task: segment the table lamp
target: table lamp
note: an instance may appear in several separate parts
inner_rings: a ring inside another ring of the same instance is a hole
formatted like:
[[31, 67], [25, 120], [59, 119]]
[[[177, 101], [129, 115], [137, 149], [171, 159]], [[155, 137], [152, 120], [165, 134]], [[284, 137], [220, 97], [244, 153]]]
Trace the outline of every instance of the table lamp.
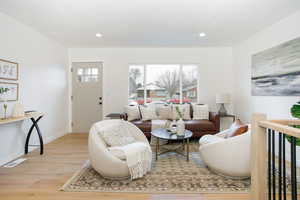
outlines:
[[216, 97], [216, 102], [217, 104], [221, 104], [220, 107], [219, 111], [218, 112], [220, 116], [228, 115], [227, 114], [227, 112], [225, 107], [224, 104], [229, 103], [230, 103], [230, 94], [224, 93], [220, 93], [222, 94], [217, 94]]

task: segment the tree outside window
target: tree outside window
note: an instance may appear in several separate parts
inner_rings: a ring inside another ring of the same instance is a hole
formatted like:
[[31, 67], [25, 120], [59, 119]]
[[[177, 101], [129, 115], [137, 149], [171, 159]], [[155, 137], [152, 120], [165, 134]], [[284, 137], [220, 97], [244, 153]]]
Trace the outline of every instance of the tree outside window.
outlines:
[[154, 64], [147, 65], [131, 65], [129, 68], [129, 104], [138, 104], [153, 103], [157, 104], [170, 103], [175, 103], [175, 104], [197, 102], [198, 80], [198, 66], [194, 65], [186, 65], [166, 64], [162, 65]]

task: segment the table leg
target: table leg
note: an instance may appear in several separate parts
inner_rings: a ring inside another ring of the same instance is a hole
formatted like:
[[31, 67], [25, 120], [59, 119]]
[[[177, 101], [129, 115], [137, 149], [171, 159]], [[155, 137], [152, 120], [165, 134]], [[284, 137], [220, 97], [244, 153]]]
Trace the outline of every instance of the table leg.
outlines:
[[187, 138], [187, 162], [189, 162], [189, 138]]
[[156, 161], [158, 158], [159, 144], [159, 138], [156, 138]]
[[33, 118], [31, 118], [32, 123], [33, 123], [29, 130], [29, 131], [26, 138], [25, 147], [25, 154], [29, 153], [28, 152], [28, 149], [30, 137], [34, 127], [37, 131], [39, 139], [40, 145], [40, 155], [44, 154], [43, 153], [43, 140], [40, 129], [39, 130], [38, 121], [44, 116], [41, 116], [36, 119], [38, 120], [36, 120]]

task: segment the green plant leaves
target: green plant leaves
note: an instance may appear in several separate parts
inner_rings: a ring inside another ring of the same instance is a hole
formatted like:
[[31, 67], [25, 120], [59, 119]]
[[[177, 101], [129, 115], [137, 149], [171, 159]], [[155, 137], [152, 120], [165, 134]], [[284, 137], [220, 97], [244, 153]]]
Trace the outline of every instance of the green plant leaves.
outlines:
[[290, 110], [293, 117], [300, 119], [300, 104], [294, 104], [291, 108]]

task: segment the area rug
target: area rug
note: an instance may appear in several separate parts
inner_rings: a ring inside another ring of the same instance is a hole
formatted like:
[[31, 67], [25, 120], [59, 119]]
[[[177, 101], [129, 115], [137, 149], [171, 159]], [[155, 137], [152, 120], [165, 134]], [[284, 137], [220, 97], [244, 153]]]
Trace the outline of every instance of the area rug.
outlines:
[[236, 180], [229, 178], [223, 177], [212, 172], [207, 169], [201, 160], [198, 152], [194, 152], [190, 153], [190, 160], [189, 162], [181, 155], [172, 152], [159, 156], [157, 161], [153, 160], [152, 171], [142, 178], [133, 181], [127, 180], [107, 180], [100, 176], [91, 166], [89, 162], [86, 162], [80, 171], [75, 174], [62, 188], [63, 191], [82, 192], [124, 192], [128, 193], [132, 192], [137, 193], [218, 193], [245, 193], [249, 192], [250, 184], [250, 179], [242, 180]]

